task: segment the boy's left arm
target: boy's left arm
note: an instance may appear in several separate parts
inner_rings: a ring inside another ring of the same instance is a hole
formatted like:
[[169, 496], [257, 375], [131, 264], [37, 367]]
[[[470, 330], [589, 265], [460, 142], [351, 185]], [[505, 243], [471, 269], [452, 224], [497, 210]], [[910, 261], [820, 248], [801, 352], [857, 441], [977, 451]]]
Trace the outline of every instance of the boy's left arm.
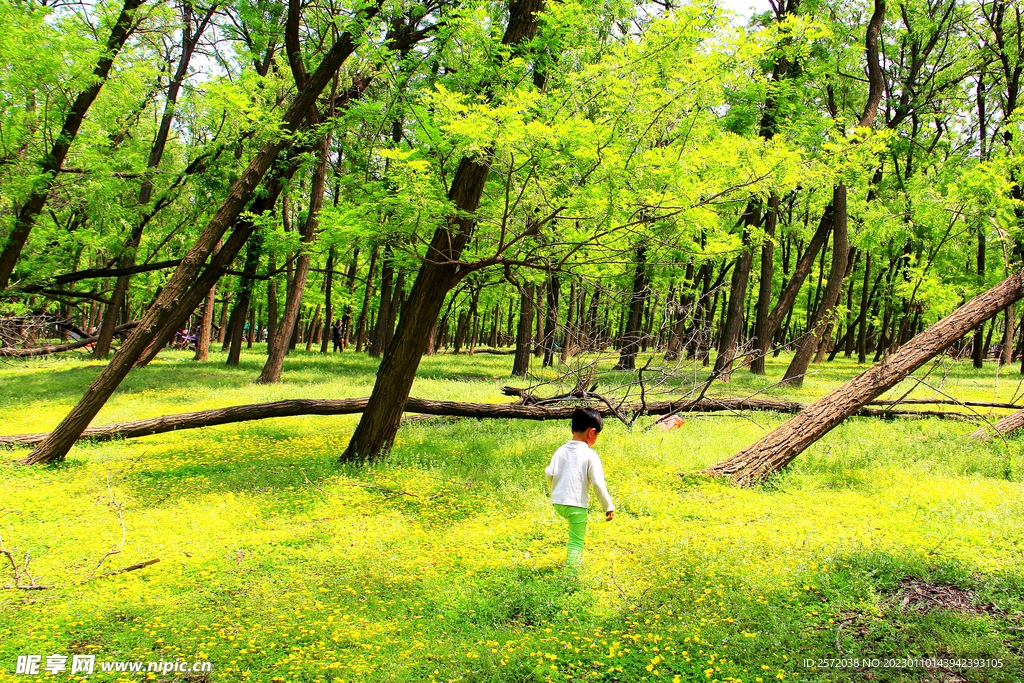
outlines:
[[610, 521], [612, 512], [614, 511], [615, 507], [605, 482], [602, 464], [598, 455], [594, 452], [589, 461], [589, 475], [591, 483], [600, 502], [606, 514], [606, 519]]

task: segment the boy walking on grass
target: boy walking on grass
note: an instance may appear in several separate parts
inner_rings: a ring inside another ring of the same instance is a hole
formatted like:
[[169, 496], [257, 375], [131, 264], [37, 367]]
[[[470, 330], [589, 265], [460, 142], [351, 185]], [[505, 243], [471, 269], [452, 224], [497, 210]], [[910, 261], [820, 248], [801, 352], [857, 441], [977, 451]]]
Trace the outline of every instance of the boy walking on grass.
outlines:
[[572, 439], [556, 450], [545, 472], [552, 494], [552, 502], [556, 513], [568, 521], [569, 533], [566, 564], [566, 569], [575, 570], [581, 564], [589, 505], [589, 489], [593, 487], [604, 510], [606, 522], [613, 519], [615, 507], [606, 486], [601, 461], [597, 453], [592, 449], [603, 427], [603, 420], [599, 412], [592, 407], [575, 409], [571, 423]]

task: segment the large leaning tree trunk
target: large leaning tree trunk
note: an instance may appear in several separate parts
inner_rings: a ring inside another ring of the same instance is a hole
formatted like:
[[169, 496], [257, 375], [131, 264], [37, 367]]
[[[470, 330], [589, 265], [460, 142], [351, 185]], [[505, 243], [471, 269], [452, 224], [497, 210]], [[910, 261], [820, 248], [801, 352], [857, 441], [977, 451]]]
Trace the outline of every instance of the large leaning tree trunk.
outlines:
[[794, 386], [801, 386], [804, 377], [826, 331], [830, 327], [831, 317], [840, 298], [846, 273], [849, 254], [849, 246], [847, 226], [847, 206], [846, 187], [842, 182], [833, 188], [832, 208], [833, 224], [833, 247], [832, 262], [827, 283], [821, 303], [811, 319], [806, 332], [800, 341], [795, 354], [782, 380]]
[[[378, 13], [380, 3], [360, 10], [354, 25], [360, 28], [355, 36], [349, 30], [342, 34], [304, 86], [297, 94], [283, 117], [282, 135], [266, 142], [231, 188], [227, 198], [211, 219], [132, 334], [112, 360], [92, 383], [81, 400], [58, 425], [47, 440], [22, 461], [27, 464], [46, 463], [62, 460], [79, 436], [117, 388], [147, 346], [162, 329], [176, 309], [179, 299], [185, 294], [196, 279], [217, 243], [245, 208], [264, 175], [302, 122], [315, 107], [317, 98], [343, 63], [355, 49], [367, 22]], [[241, 244], [234, 248], [236, 254]]]
[[728, 476], [736, 483], [747, 485], [759, 482], [786, 465], [804, 450], [866, 404], [897, 384], [921, 366], [980, 325], [1024, 296], [1024, 271], [1020, 271], [972, 300], [924, 331], [882, 362], [867, 370], [826, 395], [752, 445], [728, 459], [705, 470], [706, 475]]
[[[157, 134], [151, 147], [147, 163], [147, 172], [141, 185], [138, 199], [139, 209], [144, 209], [150, 204], [153, 188], [153, 174], [160, 165], [170, 132], [177, 99], [195, 49], [213, 14], [216, 6], [210, 8], [204, 18], [200, 19], [194, 33], [192, 29], [192, 3], [183, 3], [182, 10], [183, 15], [182, 50], [177, 68], [167, 88], [164, 108]], [[124, 301], [130, 284], [131, 275], [123, 275], [118, 277], [101, 325], [98, 340], [92, 353], [95, 359], [105, 359], [109, 354], [114, 329], [117, 324], [117, 316]], [[135, 258], [146, 223], [145, 217], [140, 215], [136, 220], [119, 261], [119, 269], [131, 268], [135, 263]]]
[[983, 426], [970, 434], [971, 438], [978, 439], [985, 439], [990, 436], [997, 435], [1005, 436], [1024, 427], [1024, 410], [1019, 410], [1011, 414], [1003, 417], [992, 426], [995, 434], [990, 434], [988, 426]]
[[132, 32], [135, 14], [145, 0], [126, 0], [94, 69], [91, 84], [76, 97], [48, 154], [41, 159], [39, 165], [39, 181], [21, 208], [0, 254], [0, 291], [6, 289], [15, 266], [38, 216], [46, 202], [50, 188], [65, 159], [87, 113], [105, 83], [115, 58]]
[[[409, 296], [409, 311], [400, 318], [392, 343], [385, 349], [369, 404], [341, 460], [361, 460], [382, 455], [390, 449], [422, 355], [426, 352], [431, 330], [436, 323], [444, 298], [457, 271], [457, 261], [469, 239], [474, 219], [457, 215], [449, 218], [446, 226], [436, 231]], [[471, 215], [478, 208], [489, 166], [468, 158], [463, 158], [453, 180], [448, 197], [459, 210]]]
[[[341, 460], [348, 461], [376, 458], [388, 452], [397, 432], [405, 401], [409, 396], [418, 366], [425, 352], [447, 293], [453, 285], [458, 269], [457, 262], [470, 238], [475, 222], [473, 215], [478, 208], [490, 168], [490, 150], [478, 158], [463, 157], [453, 177], [448, 195], [456, 211], [433, 235], [394, 336], [385, 351], [367, 407]], [[511, 0], [509, 21], [501, 44], [514, 48], [532, 40], [538, 27], [537, 13], [543, 9], [543, 0]]]

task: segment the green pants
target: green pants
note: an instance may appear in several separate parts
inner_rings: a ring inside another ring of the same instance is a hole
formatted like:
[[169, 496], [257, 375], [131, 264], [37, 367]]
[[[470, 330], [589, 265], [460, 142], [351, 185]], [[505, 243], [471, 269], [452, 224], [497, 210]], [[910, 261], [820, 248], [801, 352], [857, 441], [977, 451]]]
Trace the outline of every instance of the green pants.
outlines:
[[567, 549], [567, 557], [565, 565], [567, 569], [576, 569], [582, 561], [588, 509], [560, 504], [553, 504], [556, 513], [568, 521], [569, 535]]

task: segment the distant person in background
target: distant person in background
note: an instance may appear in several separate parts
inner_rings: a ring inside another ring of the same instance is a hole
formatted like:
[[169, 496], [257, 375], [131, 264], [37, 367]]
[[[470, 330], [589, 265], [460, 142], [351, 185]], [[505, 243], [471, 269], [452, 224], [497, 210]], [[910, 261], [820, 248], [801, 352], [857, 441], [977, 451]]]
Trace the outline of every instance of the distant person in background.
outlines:
[[336, 319], [331, 329], [332, 329], [333, 351], [339, 353], [342, 349], [341, 335], [342, 333], [342, 327], [340, 319]]

